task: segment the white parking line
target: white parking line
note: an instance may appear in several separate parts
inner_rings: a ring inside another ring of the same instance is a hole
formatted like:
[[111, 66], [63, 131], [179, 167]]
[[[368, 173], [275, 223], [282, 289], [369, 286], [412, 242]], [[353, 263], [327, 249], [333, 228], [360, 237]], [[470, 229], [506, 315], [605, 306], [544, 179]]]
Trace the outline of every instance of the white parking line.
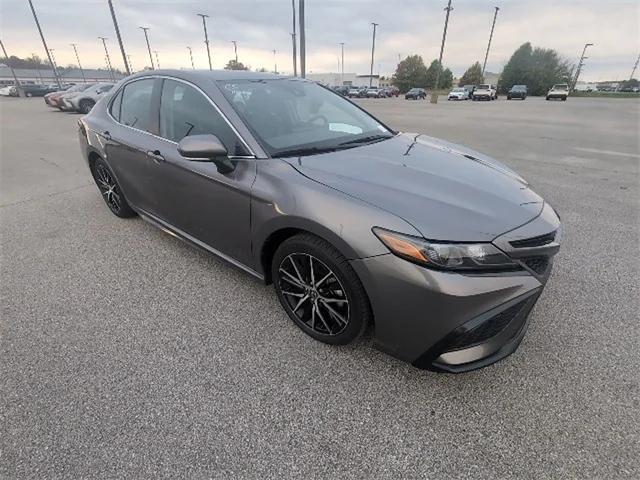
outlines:
[[620, 152], [605, 150], [592, 149], [590, 148], [575, 147], [576, 150], [593, 153], [605, 154], [606, 155], [620, 156], [636, 158], [640, 158], [640, 154]]

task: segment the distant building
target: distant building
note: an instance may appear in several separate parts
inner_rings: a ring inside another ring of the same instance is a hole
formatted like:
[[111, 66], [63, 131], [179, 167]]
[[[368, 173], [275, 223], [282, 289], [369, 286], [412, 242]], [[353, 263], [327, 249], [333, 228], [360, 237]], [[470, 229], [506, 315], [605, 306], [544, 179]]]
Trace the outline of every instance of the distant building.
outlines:
[[[345, 74], [329, 72], [330, 73], [310, 73], [306, 74], [306, 78], [326, 86], [338, 86], [342, 85], [351, 86], [369, 86], [370, 75], [360, 75], [353, 73], [343, 73]], [[380, 85], [379, 75], [373, 75], [371, 78], [371, 85], [376, 87]]]
[[[52, 84], [56, 83], [53, 71], [53, 69], [13, 69], [16, 75], [21, 83], [30, 84]], [[100, 69], [84, 69], [84, 75], [87, 82], [111, 82], [112, 78], [108, 70]], [[80, 69], [73, 69], [71, 70], [58, 70], [60, 78], [63, 83], [80, 83], [84, 81]], [[0, 65], [0, 84], [5, 85], [14, 84], [14, 79], [11, 70], [7, 65]], [[123, 75], [114, 71], [114, 75], [117, 81], [125, 77]]]

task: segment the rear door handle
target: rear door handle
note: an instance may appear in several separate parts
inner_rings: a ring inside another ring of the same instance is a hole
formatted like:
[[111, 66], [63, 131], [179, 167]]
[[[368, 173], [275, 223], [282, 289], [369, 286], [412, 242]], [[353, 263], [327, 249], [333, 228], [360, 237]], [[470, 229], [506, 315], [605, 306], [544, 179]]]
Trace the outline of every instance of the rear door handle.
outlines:
[[148, 152], [147, 150], [147, 155], [151, 158], [157, 163], [161, 163], [165, 161], [165, 159], [161, 154], [159, 150], [155, 150], [153, 151], [149, 150]]

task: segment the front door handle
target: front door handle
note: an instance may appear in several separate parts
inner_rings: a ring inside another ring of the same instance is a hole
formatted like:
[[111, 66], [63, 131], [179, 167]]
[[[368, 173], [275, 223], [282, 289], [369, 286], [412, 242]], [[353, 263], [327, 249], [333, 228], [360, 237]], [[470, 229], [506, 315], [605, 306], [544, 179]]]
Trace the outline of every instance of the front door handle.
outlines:
[[147, 155], [151, 158], [157, 163], [161, 163], [165, 161], [165, 159], [161, 154], [159, 150], [150, 151], [152, 150], [148, 151], [147, 150]]

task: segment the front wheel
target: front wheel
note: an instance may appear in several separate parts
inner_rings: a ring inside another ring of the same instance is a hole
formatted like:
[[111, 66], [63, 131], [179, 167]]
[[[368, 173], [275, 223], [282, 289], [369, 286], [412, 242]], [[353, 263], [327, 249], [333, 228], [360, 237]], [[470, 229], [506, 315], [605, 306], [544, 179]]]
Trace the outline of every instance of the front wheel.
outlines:
[[363, 333], [372, 316], [368, 298], [359, 278], [345, 257], [336, 249], [324, 240], [309, 234], [299, 234], [288, 239], [279, 246], [273, 258], [271, 270], [275, 289], [280, 302], [288, 315], [300, 329], [313, 338], [325, 343], [338, 345], [352, 342]]
[[546, 99], [548, 102], [550, 99], [550, 97], [547, 96]]

